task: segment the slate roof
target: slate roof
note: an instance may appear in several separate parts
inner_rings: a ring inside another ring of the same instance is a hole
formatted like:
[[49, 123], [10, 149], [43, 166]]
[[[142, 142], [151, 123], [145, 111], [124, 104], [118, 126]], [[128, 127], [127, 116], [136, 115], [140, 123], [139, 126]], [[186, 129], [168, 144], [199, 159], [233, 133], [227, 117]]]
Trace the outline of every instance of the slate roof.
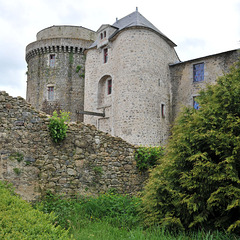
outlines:
[[[171, 46], [175, 47], [177, 45], [173, 42], [165, 35], [159, 30], [150, 22], [136, 10], [136, 11], [118, 20], [112, 25], [111, 26], [116, 28], [117, 30], [108, 38], [110, 39], [114, 37], [116, 35], [121, 31], [128, 28], [135, 27], [144, 27], [149, 28], [156, 32], [158, 34], [162, 36]], [[97, 44], [97, 42], [94, 42], [90, 48], [95, 47]]]
[[139, 26], [149, 28], [157, 32], [158, 33], [167, 40], [170, 44], [171, 45], [176, 46], [176, 44], [174, 43], [165, 35], [159, 30], [149, 21], [142, 15], [136, 9], [136, 11], [119, 20], [116, 21], [112, 26], [116, 27], [119, 29], [109, 38], [112, 38], [114, 34], [115, 35], [120, 31], [126, 28], [137, 26]]

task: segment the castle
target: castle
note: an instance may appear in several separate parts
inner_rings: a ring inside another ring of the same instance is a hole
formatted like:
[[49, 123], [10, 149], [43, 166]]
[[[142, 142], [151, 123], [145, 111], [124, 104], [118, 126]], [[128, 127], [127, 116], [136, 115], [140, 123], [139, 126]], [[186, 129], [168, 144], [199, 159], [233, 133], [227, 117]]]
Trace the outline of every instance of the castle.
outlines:
[[199, 107], [195, 99], [200, 89], [205, 87], [209, 83], [214, 83], [219, 76], [228, 71], [230, 66], [240, 58], [239, 50], [230, 51], [181, 62], [174, 48], [176, 44], [167, 37], [135, 9], [136, 11], [118, 20], [112, 25], [103, 24], [96, 32], [79, 26], [54, 26], [44, 29], [37, 34], [37, 40], [26, 47], [26, 60], [28, 65], [27, 80], [27, 93], [26, 100], [37, 109], [50, 113], [55, 109], [60, 109], [71, 112], [71, 120], [76, 121], [82, 121], [94, 125], [100, 130], [107, 132], [112, 135], [120, 137], [132, 144], [141, 145], [157, 145], [164, 144], [169, 136], [171, 125], [183, 106]]

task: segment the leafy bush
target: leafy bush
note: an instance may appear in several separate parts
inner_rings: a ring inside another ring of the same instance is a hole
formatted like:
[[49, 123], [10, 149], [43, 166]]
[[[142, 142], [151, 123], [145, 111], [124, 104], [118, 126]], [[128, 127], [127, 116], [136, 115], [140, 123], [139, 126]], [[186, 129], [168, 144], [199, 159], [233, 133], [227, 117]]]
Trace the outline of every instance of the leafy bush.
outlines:
[[63, 140], [66, 136], [67, 129], [68, 127], [66, 123], [64, 122], [69, 122], [70, 120], [69, 113], [67, 112], [62, 112], [61, 110], [59, 116], [58, 114], [55, 110], [53, 113], [53, 115], [50, 119], [49, 128], [51, 138], [52, 136], [53, 141], [57, 143], [58, 142]]
[[140, 147], [136, 150], [135, 155], [135, 159], [137, 163], [137, 166], [140, 171], [145, 171], [155, 166], [157, 162], [163, 155], [163, 148], [159, 146], [157, 147]]
[[145, 218], [146, 222], [151, 225], [155, 223], [175, 229], [198, 229], [200, 228], [225, 229], [229, 232], [234, 232], [240, 235], [240, 162], [239, 158], [240, 154], [240, 103], [239, 99], [240, 93], [240, 61], [236, 67], [232, 69], [230, 73], [218, 79], [216, 85], [212, 86], [208, 86], [206, 90], [201, 91], [197, 100], [200, 105], [200, 110], [189, 109], [185, 109], [175, 124], [172, 136], [166, 149], [166, 154], [162, 160], [162, 164], [156, 167], [152, 172], [144, 193], [143, 199]]
[[36, 208], [41, 211], [45, 213], [49, 213], [53, 212], [56, 216], [56, 221], [55, 219], [56, 224], [57, 224], [65, 228], [69, 228], [70, 226], [70, 220], [74, 212], [76, 212], [76, 200], [74, 199], [65, 199], [61, 196], [55, 195], [48, 191], [41, 201], [42, 202], [38, 202], [33, 206]]
[[12, 188], [8, 185], [0, 182], [0, 239], [9, 239], [13, 240], [26, 239], [37, 239], [41, 240], [50, 239], [70, 239], [66, 230], [64, 230], [59, 226], [54, 226], [55, 216], [52, 214], [45, 214], [40, 211], [33, 209], [30, 204], [19, 198], [18, 196], [14, 195]]

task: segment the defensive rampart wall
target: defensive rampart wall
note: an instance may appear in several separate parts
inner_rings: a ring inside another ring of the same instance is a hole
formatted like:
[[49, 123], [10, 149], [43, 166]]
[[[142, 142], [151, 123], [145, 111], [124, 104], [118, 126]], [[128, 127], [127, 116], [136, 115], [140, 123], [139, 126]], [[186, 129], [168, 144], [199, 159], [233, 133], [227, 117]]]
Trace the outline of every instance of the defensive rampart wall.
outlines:
[[0, 180], [5, 180], [13, 183], [17, 192], [25, 199], [30, 200], [34, 200], [47, 190], [60, 194], [65, 194], [69, 196], [77, 194], [95, 194], [114, 188], [120, 193], [134, 194], [141, 190], [145, 177], [138, 172], [134, 158], [135, 147], [126, 142], [120, 138], [113, 137], [108, 134], [97, 130], [94, 126], [88, 125], [71, 123], [69, 126], [66, 139], [59, 144], [54, 143], [51, 138], [48, 129], [49, 117], [45, 114], [36, 110], [22, 98], [14, 98], [10, 96], [5, 92], [0, 92]]

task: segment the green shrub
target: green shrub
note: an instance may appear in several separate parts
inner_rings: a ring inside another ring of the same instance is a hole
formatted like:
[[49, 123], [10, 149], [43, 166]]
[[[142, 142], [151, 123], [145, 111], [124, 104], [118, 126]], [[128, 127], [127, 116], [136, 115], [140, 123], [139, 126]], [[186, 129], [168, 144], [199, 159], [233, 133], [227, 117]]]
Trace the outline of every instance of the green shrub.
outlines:
[[24, 159], [24, 155], [21, 153], [19, 153], [17, 152], [12, 154], [8, 157], [11, 159], [15, 159], [19, 162], [20, 162]]
[[95, 173], [96, 174], [100, 176], [103, 174], [103, 170], [101, 166], [96, 166], [92, 168], [94, 169], [93, 170]]
[[18, 175], [20, 175], [21, 171], [19, 168], [13, 168], [13, 171]]
[[56, 227], [54, 224], [55, 220], [55, 216], [52, 214], [45, 214], [40, 211], [33, 209], [30, 204], [19, 198], [18, 196], [14, 195], [12, 188], [8, 185], [4, 183], [0, 182], [0, 239], [9, 239], [13, 240], [26, 239], [50, 240], [51, 239], [70, 239], [66, 230], [64, 230], [59, 226]]
[[51, 138], [52, 136], [53, 141], [57, 143], [58, 142], [63, 140], [66, 136], [67, 129], [68, 127], [66, 123], [64, 122], [69, 122], [70, 120], [69, 113], [67, 112], [62, 112], [61, 110], [59, 116], [58, 114], [55, 110], [53, 113], [53, 115], [50, 119], [49, 128]]
[[70, 226], [71, 221], [70, 221], [72, 216], [75, 215], [72, 213], [76, 212], [76, 205], [77, 203], [75, 199], [66, 199], [61, 196], [55, 195], [50, 192], [48, 192], [43, 198], [40, 202], [36, 203], [34, 207], [41, 211], [45, 213], [49, 213], [53, 212], [56, 216], [56, 218], [55, 222], [59, 225], [65, 228], [69, 228]]
[[166, 150], [166, 154], [162, 160], [162, 164], [156, 167], [152, 172], [144, 193], [143, 200], [144, 205], [143, 210], [146, 222], [151, 225], [156, 223], [162, 226], [168, 226], [172, 229], [197, 229], [202, 228], [223, 229], [240, 234], [240, 164], [240, 103], [239, 99], [240, 93], [240, 61], [236, 67], [230, 73], [218, 79], [216, 85], [207, 87], [206, 91], [201, 91], [197, 101], [200, 103], [200, 110], [189, 109], [185, 109], [175, 124], [172, 135]]
[[162, 147], [158, 146], [159, 147], [140, 147], [136, 150], [135, 155], [135, 159], [137, 163], [137, 166], [140, 171], [145, 171], [155, 166], [158, 160], [163, 156], [163, 152], [164, 152]]

